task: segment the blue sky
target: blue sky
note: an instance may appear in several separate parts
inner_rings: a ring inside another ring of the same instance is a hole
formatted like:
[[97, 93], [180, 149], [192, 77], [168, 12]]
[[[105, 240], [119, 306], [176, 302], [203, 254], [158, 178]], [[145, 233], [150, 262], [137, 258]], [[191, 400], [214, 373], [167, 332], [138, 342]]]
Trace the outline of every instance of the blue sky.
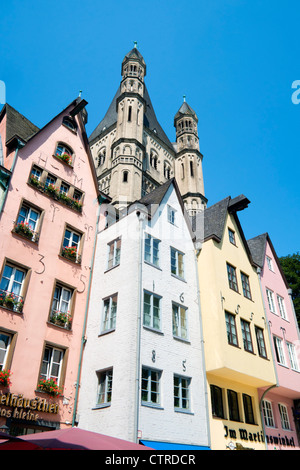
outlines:
[[120, 83], [121, 62], [136, 40], [147, 65], [146, 83], [158, 119], [171, 141], [175, 141], [174, 116], [181, 105], [184, 93], [189, 104], [197, 112], [201, 152], [204, 156], [203, 164], [205, 193], [210, 205], [228, 196], [245, 195], [251, 202], [248, 209], [238, 214], [247, 239], [268, 231], [279, 257], [299, 251], [300, 206], [299, 187], [299, 138], [300, 106], [292, 103], [292, 83], [300, 78], [299, 1], [241, 0], [165, 0], [139, 1], [116, 0], [109, 2], [90, 0], [67, 0], [63, 1], [1, 0], [0, 21], [0, 41], [1, 47], [0, 80], [5, 81], [7, 102], [41, 128], [76, 97], [80, 89], [88, 104], [89, 119], [87, 129], [89, 136], [104, 115]]

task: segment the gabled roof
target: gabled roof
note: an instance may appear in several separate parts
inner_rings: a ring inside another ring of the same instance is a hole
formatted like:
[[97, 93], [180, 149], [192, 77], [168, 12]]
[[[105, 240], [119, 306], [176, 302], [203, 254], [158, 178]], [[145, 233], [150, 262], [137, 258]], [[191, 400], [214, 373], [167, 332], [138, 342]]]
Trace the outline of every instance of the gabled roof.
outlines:
[[265, 261], [267, 243], [268, 243], [273, 254], [273, 257], [277, 265], [287, 289], [291, 288], [290, 287], [287, 281], [276, 252], [268, 233], [264, 233], [253, 238], [247, 241], [252, 257], [255, 263], [262, 269], [263, 269]]
[[24, 116], [7, 103], [3, 107], [0, 113], [0, 120], [6, 112], [6, 145], [10, 143], [14, 138], [18, 138], [24, 142], [26, 142], [35, 134], [39, 131], [39, 128], [36, 126]]
[[130, 50], [125, 56], [122, 63], [123, 63], [130, 59], [136, 59], [143, 63], [143, 65], [145, 65], [145, 61], [142, 55], [139, 51], [137, 47], [135, 47]]
[[233, 199], [229, 196], [204, 210], [204, 212], [198, 214], [192, 218], [192, 226], [195, 233], [196, 240], [203, 242], [213, 239], [218, 243], [222, 242], [227, 214], [228, 213], [233, 216], [250, 262], [256, 266], [257, 264], [254, 259], [253, 259], [238, 217], [237, 212], [246, 208], [250, 202], [244, 195], [240, 195]]
[[[146, 110], [144, 114], [144, 126], [157, 136], [172, 152], [174, 152], [174, 148], [172, 144], [160, 125], [158, 121], [147, 89], [145, 84], [144, 95], [144, 99], [146, 103]], [[91, 134], [89, 138], [89, 141], [92, 146], [94, 141], [107, 131], [110, 127], [116, 125], [117, 121], [117, 100], [120, 95], [120, 87], [119, 87], [103, 119], [102, 120]]]

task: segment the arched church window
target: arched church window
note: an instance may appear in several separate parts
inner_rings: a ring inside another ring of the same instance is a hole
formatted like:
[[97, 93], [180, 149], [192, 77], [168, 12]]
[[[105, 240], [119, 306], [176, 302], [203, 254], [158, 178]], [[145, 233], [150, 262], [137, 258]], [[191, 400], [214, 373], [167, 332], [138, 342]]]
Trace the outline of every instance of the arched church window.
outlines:
[[190, 160], [190, 174], [192, 178], [194, 175], [194, 169], [193, 162], [194, 161]]
[[185, 176], [184, 167], [184, 163], [181, 163], [181, 176], [183, 180]]
[[123, 174], [123, 182], [126, 183], [128, 182], [128, 171], [124, 171]]
[[132, 106], [129, 106], [128, 111], [128, 121], [131, 121], [132, 113]]
[[104, 164], [106, 156], [106, 149], [104, 148], [102, 149], [101, 149], [98, 155], [98, 166], [100, 166]]
[[150, 166], [155, 169], [157, 169], [158, 157], [151, 149], [150, 156]]
[[164, 176], [166, 179], [170, 179], [171, 173], [171, 169], [168, 163], [165, 162], [164, 165]]

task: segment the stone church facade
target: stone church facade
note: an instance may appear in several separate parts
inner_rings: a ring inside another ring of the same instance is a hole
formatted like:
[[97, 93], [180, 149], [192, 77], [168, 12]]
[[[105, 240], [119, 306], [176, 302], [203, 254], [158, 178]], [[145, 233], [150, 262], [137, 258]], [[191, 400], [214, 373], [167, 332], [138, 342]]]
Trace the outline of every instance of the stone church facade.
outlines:
[[118, 89], [103, 119], [92, 133], [89, 139], [91, 150], [95, 165], [99, 184], [99, 189], [112, 198], [112, 203], [116, 208], [120, 209], [141, 198], [163, 184], [169, 179], [175, 177], [188, 213], [192, 216], [206, 207], [207, 200], [204, 194], [204, 187], [202, 165], [203, 156], [200, 152], [197, 124], [198, 120], [196, 113], [184, 100], [174, 119], [174, 124], [176, 131], [176, 142], [172, 144], [157, 120], [145, 82], [146, 70], [146, 64], [136, 45], [123, 59], [121, 70], [122, 78]]

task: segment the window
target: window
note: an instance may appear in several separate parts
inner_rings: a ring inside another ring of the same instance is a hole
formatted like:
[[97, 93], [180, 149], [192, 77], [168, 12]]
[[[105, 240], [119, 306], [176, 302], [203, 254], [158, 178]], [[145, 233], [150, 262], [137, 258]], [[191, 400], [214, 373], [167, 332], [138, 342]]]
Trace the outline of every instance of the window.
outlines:
[[108, 244], [108, 260], [107, 269], [110, 269], [120, 264], [121, 241], [121, 238], [119, 238], [109, 243]]
[[31, 171], [31, 178], [36, 180], [39, 181], [41, 177], [42, 171], [38, 168], [34, 166]]
[[176, 375], [174, 375], [174, 406], [175, 410], [180, 410], [189, 411], [190, 409], [190, 379]]
[[264, 338], [263, 331], [262, 329], [256, 326], [255, 325], [255, 330], [257, 343], [258, 351], [260, 357], [267, 358], [267, 356]]
[[150, 327], [159, 330], [160, 328], [160, 303], [161, 297], [151, 293], [144, 291], [144, 301], [143, 322], [144, 326]]
[[287, 320], [286, 310], [285, 307], [284, 300], [281, 296], [277, 295], [277, 298], [279, 309], [280, 314], [283, 319]]
[[109, 370], [102, 371], [97, 373], [98, 379], [97, 403], [97, 405], [110, 405], [112, 397], [112, 388], [113, 374], [113, 370], [111, 369], [107, 369]]
[[114, 330], [116, 326], [117, 303], [117, 294], [115, 294], [103, 300], [103, 313], [102, 328], [102, 332]]
[[229, 413], [229, 419], [233, 421], [240, 421], [239, 407], [238, 402], [238, 395], [235, 391], [231, 390], [227, 390], [228, 405]]
[[173, 332], [173, 336], [181, 338], [186, 340], [188, 339], [187, 320], [187, 308], [175, 303], [172, 303], [172, 314]]
[[229, 228], [228, 229], [228, 234], [230, 243], [233, 243], [231, 244], [236, 245], [235, 238], [235, 232]]
[[62, 246], [61, 255], [70, 260], [76, 262], [80, 262], [81, 260], [80, 250], [81, 234], [75, 231], [69, 227], [66, 227]]
[[212, 413], [213, 417], [221, 418], [225, 417], [224, 413], [223, 400], [223, 392], [221, 388], [214, 385], [210, 385], [211, 395]]
[[27, 238], [32, 241], [38, 241], [38, 230], [39, 220], [41, 215], [40, 211], [34, 208], [27, 203], [23, 202], [20, 209], [18, 216], [17, 221], [14, 228], [14, 232]]
[[50, 317], [50, 322], [63, 327], [70, 329], [71, 327], [71, 322], [72, 318], [71, 313], [71, 305], [73, 293], [73, 290], [58, 283], [55, 286], [52, 303]]
[[243, 292], [244, 297], [245, 297], [251, 300], [251, 294], [249, 281], [249, 277], [245, 274], [241, 272], [241, 277]]
[[236, 328], [235, 317], [234, 315], [229, 313], [230, 312], [225, 312], [226, 327], [228, 343], [235, 346], [238, 346], [238, 342]]
[[287, 408], [286, 405], [281, 404], [279, 403], [278, 405], [281, 421], [282, 428], [286, 430], [291, 430], [290, 425]]
[[174, 275], [183, 279], [184, 277], [184, 254], [176, 249], [171, 247], [171, 273]]
[[284, 357], [283, 346], [283, 340], [276, 336], [273, 336], [274, 345], [276, 356], [277, 362], [282, 365], [286, 365], [285, 356]]
[[252, 401], [252, 397], [246, 394], [243, 394], [243, 402], [244, 410], [245, 422], [248, 424], [255, 424], [253, 409]]
[[194, 177], [194, 173], [193, 162], [194, 161], [190, 160], [190, 176], [193, 177]]
[[73, 131], [76, 131], [77, 127], [75, 121], [72, 119], [66, 116], [63, 119], [63, 124], [67, 127]]
[[126, 183], [128, 182], [128, 171], [124, 171], [123, 174], [123, 182]]
[[144, 260], [149, 263], [153, 264], [154, 266], [159, 267], [159, 248], [160, 240], [159, 240], [148, 234], [145, 234], [145, 245]]
[[166, 179], [170, 179], [171, 173], [171, 169], [168, 163], [165, 162], [164, 165], [164, 176]]
[[272, 259], [270, 257], [266, 256], [266, 259], [269, 270], [274, 271], [273, 266]]
[[275, 427], [275, 425], [273, 413], [272, 406], [271, 402], [267, 401], [268, 400], [263, 400], [262, 405], [262, 407], [264, 419], [266, 426], [271, 427]]
[[59, 384], [61, 377], [63, 357], [64, 357], [64, 351], [55, 347], [46, 346], [44, 352], [41, 369], [40, 374], [40, 379], [44, 379], [46, 380], [50, 379], [54, 379], [58, 385]]
[[288, 353], [290, 361], [291, 367], [294, 370], [299, 371], [299, 367], [297, 357], [295, 345], [291, 343], [287, 342], [286, 344], [287, 344]]
[[0, 371], [6, 369], [7, 365], [7, 359], [11, 342], [11, 336], [3, 332], [0, 332]]
[[128, 120], [130, 123], [132, 116], [132, 106], [129, 106], [128, 111]]
[[155, 169], [157, 169], [158, 157], [152, 150], [150, 153], [150, 166]]
[[242, 319], [241, 320], [241, 326], [242, 334], [244, 349], [249, 352], [253, 352], [253, 348], [251, 335], [250, 328], [250, 323]]
[[170, 206], [168, 206], [168, 222], [174, 225], [175, 225], [175, 217], [176, 211]]
[[60, 157], [58, 158], [69, 164], [72, 164], [72, 157], [73, 153], [71, 149], [66, 145], [62, 143], [59, 143], [56, 148], [55, 152], [55, 156]]
[[142, 404], [160, 405], [160, 384], [161, 372], [159, 371], [143, 367], [142, 370], [142, 383], [141, 396]]
[[9, 309], [18, 312], [22, 312], [23, 307], [24, 295], [25, 279], [27, 274], [26, 270], [22, 268], [7, 262], [4, 267], [0, 284], [0, 305], [4, 306]]
[[46, 178], [45, 187], [46, 188], [48, 188], [48, 186], [54, 186], [56, 182], [57, 178], [51, 175], [49, 173]]
[[236, 274], [236, 269], [231, 265], [227, 263], [227, 271], [228, 277], [229, 287], [235, 291], [238, 292], [238, 288]]
[[60, 194], [63, 195], [67, 195], [69, 191], [70, 187], [69, 185], [63, 182], [62, 181], [60, 188]]
[[270, 312], [275, 313], [276, 313], [275, 305], [274, 301], [273, 292], [269, 289], [267, 287], [266, 291], [268, 303], [269, 308]]

